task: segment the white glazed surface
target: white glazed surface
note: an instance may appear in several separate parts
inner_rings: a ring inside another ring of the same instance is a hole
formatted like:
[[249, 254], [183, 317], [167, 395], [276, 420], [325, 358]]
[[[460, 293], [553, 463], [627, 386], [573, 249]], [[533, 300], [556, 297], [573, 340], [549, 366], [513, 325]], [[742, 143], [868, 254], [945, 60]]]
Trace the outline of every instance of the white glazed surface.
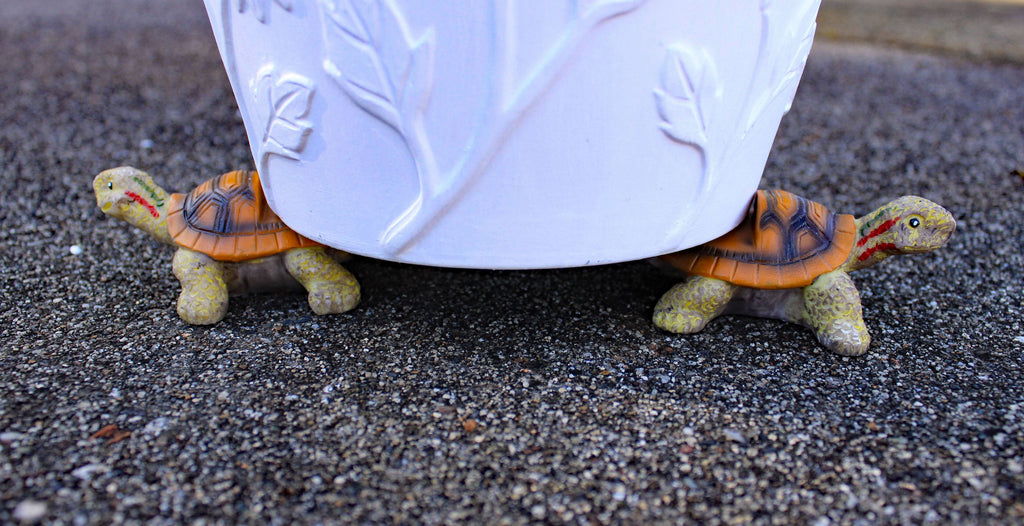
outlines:
[[204, 0], [244, 121], [270, 204], [286, 223], [308, 237], [357, 254], [407, 263], [474, 268], [549, 268], [600, 264], [644, 258], [697, 245], [725, 233], [738, 222], [758, 184], [779, 122], [793, 98], [810, 47], [819, 0], [494, 0]]

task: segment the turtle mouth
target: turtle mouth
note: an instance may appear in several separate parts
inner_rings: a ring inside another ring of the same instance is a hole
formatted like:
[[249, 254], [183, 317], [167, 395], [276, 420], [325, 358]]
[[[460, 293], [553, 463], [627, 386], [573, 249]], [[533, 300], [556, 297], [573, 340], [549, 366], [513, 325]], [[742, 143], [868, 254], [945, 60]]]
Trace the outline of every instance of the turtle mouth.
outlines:
[[99, 204], [99, 207], [102, 212], [113, 217], [121, 218], [124, 213], [126, 207], [130, 200], [124, 197], [110, 197]]

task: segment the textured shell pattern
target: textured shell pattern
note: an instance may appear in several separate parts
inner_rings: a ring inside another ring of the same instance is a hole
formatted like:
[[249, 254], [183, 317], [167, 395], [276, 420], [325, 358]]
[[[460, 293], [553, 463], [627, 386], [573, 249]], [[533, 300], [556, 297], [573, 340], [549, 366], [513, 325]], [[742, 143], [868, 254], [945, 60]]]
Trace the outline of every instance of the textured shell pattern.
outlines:
[[833, 213], [823, 205], [781, 190], [759, 190], [753, 199], [747, 216], [736, 228], [719, 238], [700, 246], [663, 256], [664, 260], [686, 273], [719, 279], [739, 285], [753, 288], [772, 289], [801, 287], [811, 284], [818, 276], [836, 269], [848, 259], [856, 237], [855, 218], [850, 215]]
[[276, 254], [294, 248], [320, 246], [319, 244], [300, 235], [288, 227], [267, 204], [257, 172], [236, 171], [224, 174], [203, 183], [187, 194], [175, 194], [171, 196], [167, 224], [171, 236], [179, 245], [208, 255], [216, 260], [237, 262]]

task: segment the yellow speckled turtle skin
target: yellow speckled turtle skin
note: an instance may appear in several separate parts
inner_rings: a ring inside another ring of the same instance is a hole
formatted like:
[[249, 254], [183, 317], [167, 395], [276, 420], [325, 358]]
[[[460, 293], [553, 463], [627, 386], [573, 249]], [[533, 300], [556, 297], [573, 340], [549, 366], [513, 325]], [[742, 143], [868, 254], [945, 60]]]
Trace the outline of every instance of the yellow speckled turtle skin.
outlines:
[[172, 266], [174, 275], [182, 285], [177, 304], [177, 313], [187, 323], [197, 325], [208, 325], [216, 323], [223, 319], [227, 311], [229, 300], [229, 293], [225, 277], [225, 270], [222, 264], [206, 255], [189, 249], [181, 248], [175, 254]]
[[823, 346], [841, 355], [856, 356], [866, 353], [870, 344], [870, 335], [865, 324], [858, 290], [849, 275], [842, 271], [834, 271], [818, 277], [813, 284], [803, 289], [803, 302], [804, 310], [797, 321], [811, 328], [815, 333]]
[[655, 325], [671, 332], [688, 334], [701, 331], [708, 322], [723, 313], [737, 286], [722, 280], [710, 278], [706, 279], [691, 279], [678, 284], [664, 294], [655, 309], [654, 318]]
[[284, 263], [288, 271], [308, 292], [308, 302], [312, 310], [319, 315], [349, 311], [360, 302], [360, 287], [355, 277], [341, 265], [328, 255], [323, 247], [305, 249], [294, 249], [284, 253]]

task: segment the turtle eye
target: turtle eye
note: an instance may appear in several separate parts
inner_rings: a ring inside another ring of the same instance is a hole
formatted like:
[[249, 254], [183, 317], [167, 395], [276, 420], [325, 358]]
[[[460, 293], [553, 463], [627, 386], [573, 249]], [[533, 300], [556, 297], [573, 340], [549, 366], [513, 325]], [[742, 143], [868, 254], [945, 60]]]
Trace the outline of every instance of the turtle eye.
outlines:
[[920, 226], [920, 220], [917, 218], [912, 218], [908, 223], [911, 228], [916, 228]]
[[107, 188], [110, 190], [114, 189], [113, 188], [113, 183], [111, 180], [109, 183], [108, 181]]

